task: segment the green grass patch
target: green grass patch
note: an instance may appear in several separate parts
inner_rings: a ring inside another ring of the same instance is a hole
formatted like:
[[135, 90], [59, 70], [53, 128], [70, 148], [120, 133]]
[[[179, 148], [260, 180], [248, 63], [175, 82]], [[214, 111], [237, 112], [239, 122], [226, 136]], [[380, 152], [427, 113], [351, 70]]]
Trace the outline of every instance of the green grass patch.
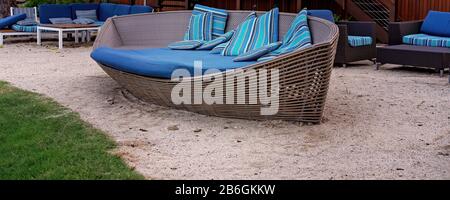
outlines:
[[132, 170], [118, 156], [108, 153], [115, 148], [115, 143], [103, 133], [81, 120], [77, 114], [40, 95], [18, 89], [0, 81], [0, 179], [144, 179], [141, 175]]

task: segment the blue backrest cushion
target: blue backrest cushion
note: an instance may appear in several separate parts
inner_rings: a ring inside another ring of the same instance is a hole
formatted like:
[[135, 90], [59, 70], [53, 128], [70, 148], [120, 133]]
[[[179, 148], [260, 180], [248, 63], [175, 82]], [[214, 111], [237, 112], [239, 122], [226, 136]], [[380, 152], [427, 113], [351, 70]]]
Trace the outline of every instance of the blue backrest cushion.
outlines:
[[228, 11], [221, 9], [214, 8], [198, 4], [196, 4], [193, 9], [192, 14], [199, 14], [203, 13], [208, 12], [212, 13], [213, 17], [213, 39], [214, 39], [220, 36], [225, 33], [226, 24], [228, 17]]
[[7, 17], [0, 19], [0, 29], [5, 28], [12, 25], [21, 20], [27, 19], [26, 18], [26, 14], [24, 13], [22, 14], [20, 14]]
[[128, 5], [116, 4], [115, 7], [113, 14], [117, 16], [126, 15], [128, 15], [130, 12], [130, 8], [132, 7]]
[[101, 21], [106, 21], [109, 17], [113, 17], [116, 5], [111, 3], [102, 3], [99, 5], [98, 18]]
[[152, 12], [153, 8], [152, 8], [148, 6], [136, 5], [132, 5], [130, 9], [130, 13], [128, 14], [133, 14], [148, 13]]
[[308, 10], [308, 15], [315, 17], [321, 18], [329, 21], [335, 23], [334, 16], [333, 17], [333, 12], [330, 10]]
[[48, 20], [51, 18], [72, 18], [72, 10], [70, 5], [64, 4], [44, 4], [39, 6], [39, 15], [40, 23], [44, 24], [48, 24], [52, 23]]
[[[98, 12], [99, 4], [89, 3], [75, 3], [71, 4], [72, 15], [72, 19], [77, 19], [76, 11], [80, 10], [84, 11], [85, 10], [96, 10], [98, 14]], [[98, 15], [97, 16], [98, 18]]]
[[437, 36], [450, 37], [450, 12], [429, 11], [429, 12], [423, 23], [421, 28], [421, 32], [424, 33]]

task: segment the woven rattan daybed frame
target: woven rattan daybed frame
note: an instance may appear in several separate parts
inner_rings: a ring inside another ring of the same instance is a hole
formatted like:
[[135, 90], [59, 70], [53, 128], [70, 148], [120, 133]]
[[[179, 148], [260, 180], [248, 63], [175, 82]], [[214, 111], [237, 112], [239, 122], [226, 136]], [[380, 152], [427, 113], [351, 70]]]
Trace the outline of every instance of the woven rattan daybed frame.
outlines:
[[[258, 120], [271, 119], [320, 123], [327, 94], [338, 38], [338, 27], [328, 21], [313, 17], [308, 17], [314, 45], [308, 48], [281, 56], [268, 62], [253, 64], [243, 69], [279, 69], [279, 112], [274, 115], [260, 115], [262, 104], [224, 104], [174, 105], [171, 100], [171, 90], [177, 83], [170, 80], [142, 76], [119, 71], [99, 63], [105, 72], [136, 97], [144, 101], [156, 104], [213, 116]], [[171, 42], [178, 41], [182, 39], [192, 11], [175, 11], [173, 12], [164, 12], [114, 17], [107, 20], [97, 38], [93, 49], [104, 46], [129, 49], [143, 48], [165, 47]], [[247, 11], [230, 11], [227, 26], [227, 31], [235, 28], [251, 12]], [[287, 13], [280, 13], [280, 40], [286, 32], [296, 15]], [[202, 77], [192, 77], [193, 81], [200, 81]], [[236, 84], [225, 86], [229, 88], [236, 88]], [[203, 87], [209, 84], [204, 82]]]

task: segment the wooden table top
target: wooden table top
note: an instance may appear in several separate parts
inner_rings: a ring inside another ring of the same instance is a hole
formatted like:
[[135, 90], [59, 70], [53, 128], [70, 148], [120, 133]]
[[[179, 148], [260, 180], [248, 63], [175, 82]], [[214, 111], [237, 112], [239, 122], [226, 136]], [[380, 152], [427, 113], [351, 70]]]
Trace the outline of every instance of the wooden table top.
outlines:
[[40, 24], [37, 26], [45, 27], [58, 28], [63, 29], [80, 28], [87, 28], [98, 27], [101, 25], [95, 24]]

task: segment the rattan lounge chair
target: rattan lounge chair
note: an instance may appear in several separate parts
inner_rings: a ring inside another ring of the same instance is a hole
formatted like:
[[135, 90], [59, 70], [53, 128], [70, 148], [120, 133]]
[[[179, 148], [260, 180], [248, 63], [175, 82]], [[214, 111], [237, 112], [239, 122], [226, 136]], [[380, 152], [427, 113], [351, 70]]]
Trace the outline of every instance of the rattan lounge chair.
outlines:
[[[271, 119], [320, 123], [322, 116], [335, 55], [339, 30], [335, 24], [319, 18], [309, 17], [309, 24], [312, 33], [313, 45], [304, 49], [280, 56], [270, 61], [254, 64], [244, 67], [244, 69], [279, 69], [279, 82], [280, 86], [279, 95], [279, 112], [274, 115], [260, 115], [262, 104], [211, 104], [175, 105], [171, 100], [171, 90], [178, 83], [165, 79], [141, 76], [117, 70], [99, 63], [105, 72], [136, 97], [144, 101], [156, 104], [194, 112], [202, 114], [222, 117], [261, 120]], [[115, 48], [135, 49], [140, 48], [165, 47], [171, 42], [180, 40], [184, 33], [192, 11], [173, 11], [129, 16], [119, 16], [108, 19], [95, 41], [94, 49], [104, 46]], [[230, 30], [236, 27], [251, 12], [247, 11], [230, 11], [226, 29]], [[280, 13], [280, 37], [285, 34], [296, 14]], [[192, 81], [201, 81], [202, 77], [192, 77]], [[225, 88], [236, 88], [235, 82]], [[203, 88], [209, 84], [204, 83]]]

